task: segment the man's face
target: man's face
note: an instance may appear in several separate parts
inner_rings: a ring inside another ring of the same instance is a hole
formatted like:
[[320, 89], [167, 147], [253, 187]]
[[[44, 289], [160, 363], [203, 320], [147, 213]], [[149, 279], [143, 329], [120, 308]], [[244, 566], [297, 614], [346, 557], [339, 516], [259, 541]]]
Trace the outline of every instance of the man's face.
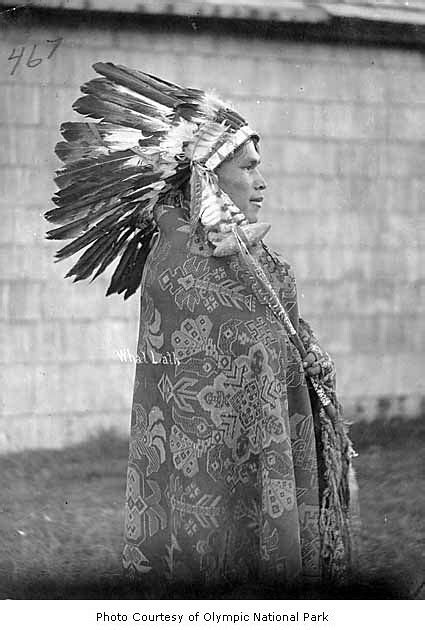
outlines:
[[254, 142], [250, 140], [239, 149], [232, 158], [224, 161], [216, 170], [219, 185], [224, 192], [229, 196], [232, 201], [245, 215], [249, 222], [253, 223], [257, 221], [257, 217], [262, 205], [266, 183], [259, 171], [260, 156], [256, 149]]

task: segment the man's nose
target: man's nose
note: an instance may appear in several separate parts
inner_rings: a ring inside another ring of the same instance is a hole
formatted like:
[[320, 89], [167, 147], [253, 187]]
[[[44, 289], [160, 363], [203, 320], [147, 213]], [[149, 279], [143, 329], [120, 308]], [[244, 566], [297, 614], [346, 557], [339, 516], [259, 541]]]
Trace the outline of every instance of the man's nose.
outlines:
[[267, 184], [264, 178], [261, 173], [257, 168], [256, 171], [256, 177], [254, 183], [255, 189], [258, 190], [264, 190], [267, 186]]

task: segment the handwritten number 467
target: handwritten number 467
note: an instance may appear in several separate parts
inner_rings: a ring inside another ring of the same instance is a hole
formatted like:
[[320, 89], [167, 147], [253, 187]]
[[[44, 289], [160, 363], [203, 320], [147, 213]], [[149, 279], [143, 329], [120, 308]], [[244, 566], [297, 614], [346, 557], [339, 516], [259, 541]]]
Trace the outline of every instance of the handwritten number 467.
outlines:
[[[35, 57], [35, 52], [38, 44], [33, 44], [31, 52], [26, 62], [26, 66], [30, 68], [34, 68], [41, 64], [44, 58], [40, 57]], [[10, 74], [13, 75], [15, 72], [24, 55], [25, 51], [25, 47], [20, 47], [20, 52], [16, 53], [16, 48], [13, 49], [8, 59], [10, 61], [17, 60]], [[46, 40], [48, 44], [53, 44], [53, 47], [47, 57], [48, 60], [52, 57], [63, 40], [63, 38], [61, 37], [54, 40]]]

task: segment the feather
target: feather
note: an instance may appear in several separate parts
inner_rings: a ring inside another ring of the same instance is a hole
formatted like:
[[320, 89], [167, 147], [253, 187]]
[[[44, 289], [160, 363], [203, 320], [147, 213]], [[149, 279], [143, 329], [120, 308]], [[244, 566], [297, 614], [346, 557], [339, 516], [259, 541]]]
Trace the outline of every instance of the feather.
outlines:
[[195, 162], [207, 157], [211, 153], [213, 148], [224, 135], [227, 131], [226, 125], [222, 123], [209, 122], [201, 126], [194, 145], [191, 159]]
[[93, 154], [103, 155], [108, 154], [108, 149], [106, 146], [92, 145], [87, 145], [86, 143], [74, 142], [58, 142], [55, 148], [55, 152], [58, 158], [63, 162], [71, 162], [87, 158], [93, 157]]
[[76, 276], [75, 281], [88, 278], [99, 264], [100, 264], [107, 250], [110, 249], [117, 237], [117, 232], [113, 231], [112, 233], [106, 233], [104, 237], [97, 239], [80, 257], [74, 266], [68, 272], [65, 277]]
[[166, 89], [171, 90], [177, 92], [182, 91], [182, 87], [178, 85], [161, 78], [149, 73], [145, 73], [138, 70], [134, 70], [134, 75], [141, 78], [153, 88], [160, 91]]
[[56, 258], [59, 260], [71, 256], [98, 238], [103, 236], [107, 230], [113, 226], [120, 218], [122, 219], [117, 225], [117, 227], [128, 227], [131, 221], [131, 217], [122, 217], [127, 212], [127, 208], [121, 208], [111, 215], [106, 217], [101, 221], [86, 232], [56, 252]]
[[[48, 221], [59, 224], [65, 226], [85, 218], [90, 225], [105, 215], [115, 210], [124, 203], [118, 198], [111, 198], [102, 201], [76, 208], [71, 211], [68, 205], [63, 207], [55, 208], [45, 214], [46, 218], [49, 215]], [[56, 240], [58, 237], [54, 235], [47, 238]], [[52, 229], [49, 233], [54, 232]]]
[[[55, 204], [60, 205], [74, 201], [76, 197], [81, 199], [82, 196], [93, 194], [106, 188], [112, 193], [113, 187], [122, 184], [122, 190], [127, 186], [132, 186], [132, 177], [151, 178], [155, 175], [151, 169], [144, 169], [139, 166], [133, 166], [127, 162], [119, 164], [103, 165], [98, 165], [89, 172], [85, 169], [84, 177], [79, 178], [74, 175], [62, 188], [56, 192], [52, 198]], [[119, 169], [123, 182], [110, 181]]]
[[[99, 75], [81, 86], [82, 95], [73, 105], [75, 110], [90, 120], [64, 123], [61, 127], [62, 140], [56, 144], [55, 152], [64, 165], [56, 171], [55, 181], [59, 189], [53, 197], [54, 208], [45, 213], [45, 219], [59, 227], [47, 231], [47, 239], [70, 241], [56, 252], [56, 261], [81, 253], [67, 275], [77, 281], [89, 278], [93, 281], [113, 263], [117, 262], [107, 290], [107, 295], [114, 293], [124, 294], [124, 300], [134, 293], [140, 285], [144, 266], [157, 230], [153, 210], [156, 204], [184, 187], [190, 176], [191, 157], [194, 162], [204, 158], [227, 130], [235, 130], [246, 123], [232, 108], [217, 98], [193, 88], [185, 88], [152, 75], [110, 63], [96, 63], [93, 67]], [[195, 231], [200, 214], [205, 173], [200, 171], [193, 178], [192, 185], [195, 208], [191, 218], [191, 229]]]
[[133, 91], [143, 96], [149, 100], [172, 109], [179, 100], [171, 96], [173, 90], [182, 89], [177, 86], [174, 88], [164, 83], [158, 84], [154, 84], [151, 78], [138, 71], [126, 69], [122, 66], [111, 64], [113, 63], [97, 63], [93, 65], [94, 70], [108, 79]]
[[92, 122], [85, 122], [81, 123], [75, 122], [62, 123], [60, 131], [65, 141], [72, 142], [84, 143], [88, 146], [96, 148], [98, 144], [111, 148], [109, 145], [108, 138], [115, 135], [124, 136], [128, 134], [134, 134], [135, 141], [133, 145], [142, 144], [145, 146], [152, 144], [158, 144], [162, 133], [160, 132], [146, 137], [141, 131], [133, 128], [111, 123], [103, 122], [96, 123]]
[[92, 279], [92, 281], [97, 278], [100, 274], [104, 272], [107, 267], [113, 262], [120, 252], [124, 246], [128, 238], [134, 230], [133, 226], [131, 226], [123, 231], [121, 235], [112, 245], [108, 252], [104, 257], [102, 262]]
[[101, 119], [106, 122], [122, 124], [129, 127], [146, 130], [150, 132], [161, 131], [166, 131], [169, 125], [164, 122], [160, 119], [149, 117], [113, 103], [106, 102], [94, 95], [89, 95], [78, 98], [73, 105], [73, 109], [79, 113], [96, 118]]
[[202, 207], [202, 197], [203, 181], [205, 177], [202, 167], [196, 164], [193, 165], [190, 181], [191, 208], [190, 225], [190, 233], [192, 238], [193, 238], [199, 219]]
[[[95, 203], [105, 199], [117, 196], [123, 197], [126, 192], [135, 188], [138, 190], [142, 189], [157, 181], [161, 174], [157, 172], [144, 174], [137, 171], [123, 177], [122, 181], [116, 181], [98, 186], [86, 187], [79, 190], [78, 183], [65, 189], [69, 191], [65, 196], [67, 205], [70, 211], [76, 208], [80, 208], [85, 204]], [[62, 196], [56, 196], [56, 202], [61, 203]]]
[[138, 288], [142, 279], [142, 272], [148, 255], [151, 248], [152, 235], [146, 235], [140, 243], [134, 263], [133, 268], [129, 268], [129, 276], [125, 286], [126, 288], [124, 295], [124, 300], [128, 299]]
[[116, 104], [141, 114], [149, 118], [155, 118], [162, 119], [167, 125], [167, 118], [173, 114], [173, 109], [169, 108], [163, 110], [158, 110], [158, 107], [142, 98], [132, 90], [115, 84], [107, 79], [96, 78], [92, 80], [81, 87], [81, 91], [85, 94], [91, 94], [107, 102]]
[[137, 255], [138, 236], [132, 238], [128, 244], [112, 277], [111, 282], [106, 294], [109, 295], [114, 292], [121, 293], [124, 287], [122, 282], [128, 266], [131, 266], [131, 260]]
[[[100, 176], [105, 176], [109, 175], [113, 178], [119, 179], [121, 173], [121, 169], [133, 166], [129, 160], [134, 158], [135, 154], [131, 150], [126, 152], [113, 154], [107, 158], [101, 158], [97, 160], [91, 160], [84, 159], [57, 171], [57, 177], [54, 179], [58, 186], [65, 188], [74, 183], [93, 180], [98, 181]], [[152, 165], [141, 165], [139, 169], [141, 173], [145, 172], [152, 172]]]
[[[118, 198], [113, 199], [106, 199], [102, 201], [98, 200], [91, 205], [83, 201], [72, 206], [69, 204], [66, 208], [71, 213], [71, 209], [75, 215], [75, 219], [70, 221], [68, 217], [67, 222], [61, 227], [50, 230], [47, 234], [48, 240], [61, 240], [71, 238], [78, 236], [104, 215], [121, 206], [126, 205]], [[65, 219], [61, 216], [61, 222], [64, 223]]]
[[60, 240], [74, 238], [80, 236], [82, 232], [84, 232], [88, 230], [90, 226], [90, 222], [88, 219], [87, 214], [86, 216], [66, 224], [66, 225], [49, 231], [47, 234], [47, 238], [51, 240]]

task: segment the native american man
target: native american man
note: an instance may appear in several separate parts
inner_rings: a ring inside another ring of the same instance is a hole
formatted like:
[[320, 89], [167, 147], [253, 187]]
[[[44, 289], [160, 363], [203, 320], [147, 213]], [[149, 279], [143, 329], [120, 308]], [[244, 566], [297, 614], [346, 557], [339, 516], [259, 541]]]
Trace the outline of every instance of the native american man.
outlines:
[[51, 238], [75, 238], [57, 254], [62, 258], [88, 247], [70, 272], [77, 280], [101, 273], [121, 254], [107, 293], [123, 293], [126, 299], [141, 286], [141, 310], [137, 354], [147, 358], [136, 366], [127, 482], [124, 565], [131, 576], [173, 583], [204, 585], [270, 579], [288, 586], [312, 580], [346, 580], [351, 562], [349, 469], [351, 449], [336, 396], [334, 366], [328, 354], [321, 349], [309, 325], [299, 316], [295, 280], [290, 266], [262, 242], [269, 226], [257, 220], [267, 191], [260, 169], [259, 137], [240, 115], [216, 97], [195, 89], [179, 87], [148, 74], [101, 62], [93, 67], [102, 77], [83, 85], [84, 95], [74, 106], [77, 111], [101, 122], [66, 123], [62, 129], [65, 140], [56, 148], [65, 165], [56, 178], [61, 188], [55, 199], [57, 207], [46, 217], [63, 225], [49, 233]]

